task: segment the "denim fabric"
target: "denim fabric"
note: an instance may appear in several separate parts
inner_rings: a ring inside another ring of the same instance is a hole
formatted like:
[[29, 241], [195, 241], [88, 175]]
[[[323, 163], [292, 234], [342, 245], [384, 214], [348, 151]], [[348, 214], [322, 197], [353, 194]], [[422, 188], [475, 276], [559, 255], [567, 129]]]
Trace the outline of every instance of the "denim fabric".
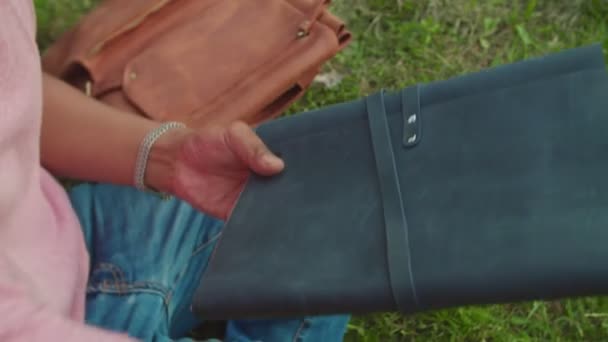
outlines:
[[[88, 249], [91, 257], [91, 270], [88, 287], [86, 319], [88, 324], [115, 331], [121, 331], [145, 341], [192, 341], [186, 337], [190, 330], [201, 323], [190, 312], [191, 299], [223, 227], [223, 222], [196, 211], [188, 204], [177, 199], [163, 200], [154, 194], [144, 193], [130, 187], [102, 184], [82, 184], [70, 189], [70, 198], [82, 224]], [[296, 319], [232, 321], [228, 322], [224, 341], [342, 341], [349, 316], [325, 316], [320, 317], [304, 317]]]

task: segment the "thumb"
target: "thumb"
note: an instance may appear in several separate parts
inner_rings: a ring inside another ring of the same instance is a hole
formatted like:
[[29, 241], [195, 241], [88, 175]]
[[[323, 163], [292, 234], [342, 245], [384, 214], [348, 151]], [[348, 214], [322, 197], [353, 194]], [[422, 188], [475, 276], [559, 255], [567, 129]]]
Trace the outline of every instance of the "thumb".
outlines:
[[239, 121], [232, 124], [226, 131], [226, 142], [228, 146], [239, 159], [255, 172], [262, 175], [273, 175], [283, 170], [284, 166], [284, 162], [270, 151], [260, 138], [254, 132], [247, 124]]

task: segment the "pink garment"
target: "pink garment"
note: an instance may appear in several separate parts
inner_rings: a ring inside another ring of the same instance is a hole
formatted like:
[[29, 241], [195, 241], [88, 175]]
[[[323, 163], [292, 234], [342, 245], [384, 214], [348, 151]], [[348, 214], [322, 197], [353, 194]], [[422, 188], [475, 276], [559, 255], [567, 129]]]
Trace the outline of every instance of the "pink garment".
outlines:
[[85, 290], [88, 271], [88, 257], [80, 225], [64, 190], [40, 165], [39, 149], [42, 103], [40, 59], [35, 39], [36, 23], [34, 10], [31, 0], [0, 0], [0, 318], [0, 341], [128, 341], [127, 337], [84, 325]]

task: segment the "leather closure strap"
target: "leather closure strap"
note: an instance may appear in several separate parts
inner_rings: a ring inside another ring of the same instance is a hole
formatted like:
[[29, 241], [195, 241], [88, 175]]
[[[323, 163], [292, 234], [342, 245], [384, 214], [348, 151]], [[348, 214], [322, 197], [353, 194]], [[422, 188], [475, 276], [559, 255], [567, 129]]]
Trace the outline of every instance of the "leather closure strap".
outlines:
[[390, 282], [394, 299], [399, 311], [404, 312], [411, 311], [418, 306], [412, 273], [408, 237], [408, 227], [404, 211], [394, 153], [392, 146], [384, 100], [384, 91], [381, 91], [366, 98], [367, 111], [372, 144], [377, 168], [385, 225], [387, 259]]

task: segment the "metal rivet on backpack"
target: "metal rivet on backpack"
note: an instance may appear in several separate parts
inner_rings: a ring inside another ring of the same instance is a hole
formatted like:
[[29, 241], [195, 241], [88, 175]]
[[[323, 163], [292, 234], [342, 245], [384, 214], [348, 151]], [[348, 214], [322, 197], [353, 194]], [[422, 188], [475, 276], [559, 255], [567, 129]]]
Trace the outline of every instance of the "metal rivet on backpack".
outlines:
[[91, 81], [87, 81], [85, 84], [85, 94], [90, 97], [92, 93], [92, 85]]
[[408, 143], [412, 143], [416, 140], [417, 136], [415, 133], [413, 136], [412, 134], [412, 136], [408, 138]]
[[417, 118], [416, 114], [411, 114], [413, 115], [409, 116], [408, 120], [408, 124], [412, 124], [416, 122]]

